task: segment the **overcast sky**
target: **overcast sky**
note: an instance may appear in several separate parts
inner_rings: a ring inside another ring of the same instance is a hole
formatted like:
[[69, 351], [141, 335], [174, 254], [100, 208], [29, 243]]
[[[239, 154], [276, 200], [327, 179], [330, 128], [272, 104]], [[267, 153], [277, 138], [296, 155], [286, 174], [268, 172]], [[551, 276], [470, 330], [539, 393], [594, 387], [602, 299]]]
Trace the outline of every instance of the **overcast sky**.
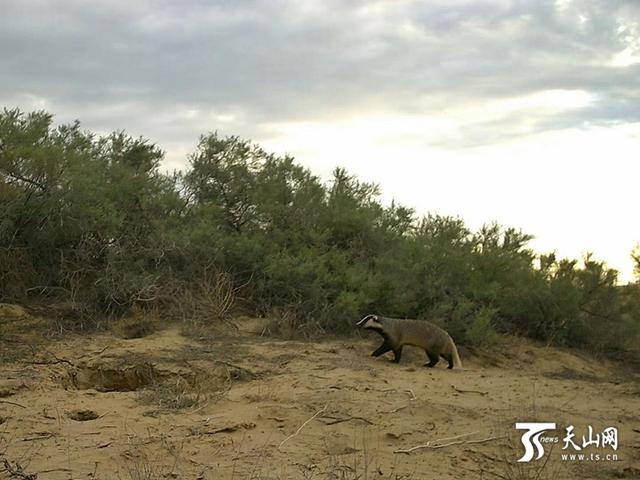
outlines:
[[556, 250], [561, 256], [580, 257], [588, 250], [621, 271], [622, 280], [632, 279], [631, 249], [640, 241], [640, 1], [578, 0], [290, 1], [108, 1], [0, 0], [0, 106], [43, 109], [55, 114], [58, 123], [80, 119], [86, 129], [105, 133], [118, 129], [149, 138], [166, 150], [166, 167], [183, 168], [200, 134], [215, 130], [255, 140], [275, 153], [288, 153], [326, 179], [336, 165], [381, 185], [385, 201], [394, 199], [419, 211], [462, 216], [473, 229], [494, 220], [536, 235], [533, 245], [539, 251]]

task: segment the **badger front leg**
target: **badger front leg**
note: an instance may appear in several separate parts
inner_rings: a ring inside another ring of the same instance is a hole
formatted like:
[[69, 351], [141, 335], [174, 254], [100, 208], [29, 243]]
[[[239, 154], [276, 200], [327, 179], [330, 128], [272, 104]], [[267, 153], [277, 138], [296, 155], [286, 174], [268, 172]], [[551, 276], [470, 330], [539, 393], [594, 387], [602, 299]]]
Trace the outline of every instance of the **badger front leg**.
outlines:
[[392, 350], [392, 347], [388, 344], [389, 343], [385, 340], [381, 346], [372, 353], [373, 358], [374, 357], [378, 357], [383, 354], [387, 352]]

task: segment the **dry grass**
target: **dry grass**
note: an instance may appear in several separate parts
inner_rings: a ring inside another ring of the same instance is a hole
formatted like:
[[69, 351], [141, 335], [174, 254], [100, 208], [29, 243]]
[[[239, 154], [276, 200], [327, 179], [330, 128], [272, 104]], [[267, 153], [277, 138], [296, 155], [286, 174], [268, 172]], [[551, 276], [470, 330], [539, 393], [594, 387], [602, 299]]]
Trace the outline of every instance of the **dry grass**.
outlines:
[[268, 316], [270, 321], [264, 332], [265, 334], [274, 335], [286, 340], [303, 339], [312, 339], [325, 337], [327, 333], [318, 322], [305, 321], [295, 306], [280, 308], [272, 308]]
[[201, 276], [196, 281], [188, 283], [177, 283], [167, 288], [168, 292], [163, 295], [169, 315], [176, 319], [180, 319], [183, 323], [200, 324], [214, 324], [228, 318], [238, 299], [239, 293], [243, 286], [236, 287], [231, 276], [225, 272], [208, 266], [203, 269]]
[[[159, 438], [135, 439], [126, 450], [121, 453], [122, 463], [121, 468], [122, 472], [118, 471], [117, 478], [120, 480], [164, 480], [170, 478], [181, 478], [181, 465], [184, 461], [183, 446], [184, 445], [169, 441], [164, 437]], [[160, 444], [160, 450], [153, 456], [145, 445], [156, 442]]]
[[503, 480], [555, 480], [559, 479], [559, 467], [558, 463], [551, 460], [556, 449], [556, 444], [552, 444], [545, 448], [545, 454], [544, 458], [538, 461], [524, 462], [517, 462], [516, 460], [519, 456], [520, 449], [519, 440], [514, 437], [514, 435], [510, 435], [507, 440], [507, 447], [506, 452], [497, 466], [496, 474]]
[[203, 393], [201, 389], [194, 388], [191, 384], [181, 377], [176, 378], [162, 382], [155, 382], [149, 385], [138, 393], [138, 398], [141, 403], [151, 405], [155, 407], [154, 413], [160, 412], [175, 411], [198, 406], [207, 400], [207, 396]]
[[276, 385], [271, 384], [265, 385], [260, 384], [258, 387], [249, 392], [243, 394], [242, 397], [251, 403], [266, 402], [280, 402], [282, 399], [278, 389]]
[[11, 459], [7, 457], [7, 452], [11, 444], [15, 439], [10, 428], [10, 417], [0, 417], [0, 478], [24, 480], [37, 480], [37, 474], [32, 474], [28, 472], [30, 462], [36, 452], [35, 452], [31, 446], [25, 448], [18, 458]]
[[[333, 438], [327, 437], [323, 438], [325, 456], [324, 460], [318, 464], [301, 472], [306, 479], [341, 480], [409, 480], [414, 478], [415, 472], [404, 474], [398, 474], [395, 465], [384, 466], [379, 457], [377, 449], [371, 447], [367, 429], [363, 428], [359, 433], [354, 433], [351, 440], [351, 445], [336, 452]], [[396, 456], [396, 461], [403, 461], [399, 460]]]

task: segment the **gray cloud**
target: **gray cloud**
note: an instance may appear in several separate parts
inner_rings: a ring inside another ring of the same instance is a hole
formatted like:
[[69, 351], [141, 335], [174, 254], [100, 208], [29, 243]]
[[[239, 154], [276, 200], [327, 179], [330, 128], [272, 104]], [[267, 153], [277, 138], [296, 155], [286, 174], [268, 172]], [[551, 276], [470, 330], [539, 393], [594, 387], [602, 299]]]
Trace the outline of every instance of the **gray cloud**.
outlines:
[[[259, 139], [267, 135], [266, 124], [299, 121], [325, 121], [365, 109], [432, 116], [455, 105], [488, 102], [552, 89], [585, 90], [596, 100], [585, 107], [529, 119], [534, 130], [640, 121], [640, 110], [635, 108], [640, 91], [640, 64], [622, 68], [611, 65], [612, 57], [626, 48], [637, 48], [640, 8], [635, 0], [527, 1], [476, 0], [309, 2], [282, 1], [183, 1], [102, 2], [25, 0], [4, 5], [0, 23], [0, 103], [31, 108], [40, 102], [64, 121], [78, 117], [89, 128], [108, 131], [123, 128], [164, 144], [194, 144], [199, 134], [212, 129]], [[473, 135], [441, 140], [459, 146], [500, 141], [501, 137], [514, 135], [512, 118], [473, 124]]]

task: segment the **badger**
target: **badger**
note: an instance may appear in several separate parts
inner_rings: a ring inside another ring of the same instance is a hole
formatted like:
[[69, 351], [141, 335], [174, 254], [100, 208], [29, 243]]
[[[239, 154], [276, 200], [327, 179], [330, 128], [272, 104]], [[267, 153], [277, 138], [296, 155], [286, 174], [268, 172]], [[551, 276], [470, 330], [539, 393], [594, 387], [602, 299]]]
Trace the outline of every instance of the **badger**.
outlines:
[[424, 349], [430, 361], [424, 366], [433, 367], [438, 363], [441, 355], [448, 363], [448, 368], [462, 368], [462, 364], [456, 347], [450, 335], [443, 329], [427, 321], [389, 318], [373, 314], [369, 314], [360, 320], [356, 325], [376, 332], [382, 336], [384, 340], [382, 345], [371, 354], [376, 357], [393, 350], [395, 357], [393, 361], [399, 363], [404, 345], [412, 345]]

